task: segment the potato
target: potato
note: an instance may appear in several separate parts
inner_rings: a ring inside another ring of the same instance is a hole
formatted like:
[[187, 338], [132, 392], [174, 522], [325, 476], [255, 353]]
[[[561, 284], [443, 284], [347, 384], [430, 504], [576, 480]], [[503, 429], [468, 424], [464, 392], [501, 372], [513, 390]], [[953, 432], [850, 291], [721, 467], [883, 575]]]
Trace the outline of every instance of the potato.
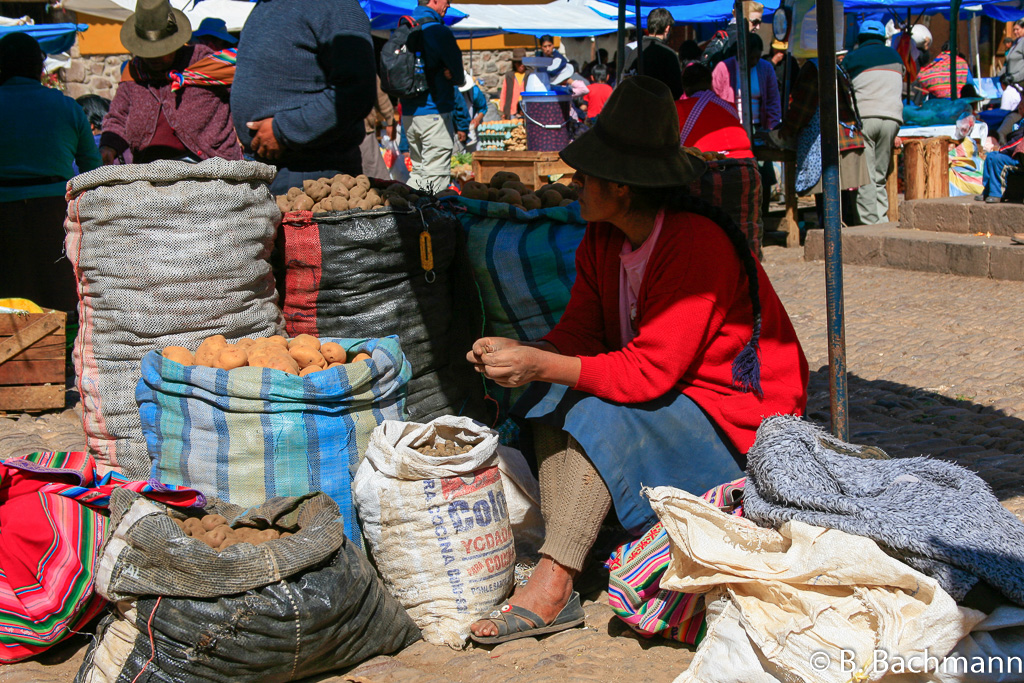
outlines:
[[349, 189], [340, 183], [336, 183], [332, 188], [330, 196], [335, 197], [342, 197], [346, 199], [350, 196]]
[[549, 208], [558, 207], [563, 199], [563, 196], [557, 191], [552, 189], [548, 189], [540, 193], [540, 197], [542, 202], [543, 208]]
[[367, 192], [367, 188], [358, 185], [353, 187], [349, 191], [349, 196], [350, 204], [352, 200], [361, 200], [366, 196]]
[[362, 174], [355, 177], [355, 179], [357, 186], [361, 186], [368, 190], [373, 186], [369, 178], [366, 175]]
[[236, 538], [228, 537], [222, 544], [215, 549], [220, 553], [228, 548], [241, 542]]
[[371, 355], [364, 352], [362, 352], [355, 355], [349, 362], [349, 364], [359, 362], [366, 360], [371, 360]]
[[272, 357], [261, 366], [268, 369], [277, 370], [293, 375], [298, 375], [299, 370], [296, 363], [292, 358], [282, 355]]
[[385, 201], [385, 205], [400, 210], [405, 210], [409, 209], [409, 203], [403, 196], [393, 195]]
[[223, 527], [209, 531], [202, 539], [206, 544], [215, 549], [216, 549], [226, 541], [228, 537]]
[[312, 207], [311, 211], [314, 213], [322, 213], [328, 211], [322, 205], [322, 204], [318, 202]]
[[414, 192], [410, 192], [406, 197], [409, 203], [414, 205], [420, 200], [421, 196], [420, 194]]
[[325, 342], [320, 347], [320, 351], [324, 359], [329, 363], [344, 363], [347, 356], [345, 349], [335, 342]]
[[488, 188], [486, 200], [493, 202], [499, 201], [500, 195], [500, 190], [496, 188]]
[[560, 202], [559, 206], [564, 207], [571, 205], [575, 200], [566, 198], [568, 199], [564, 199]]
[[165, 348], [162, 352], [162, 356], [168, 359], [178, 363], [184, 366], [190, 366], [194, 364], [194, 358], [192, 353], [186, 348], [179, 346], [171, 346]]
[[183, 524], [186, 534], [190, 536], [194, 536], [198, 533], [202, 533], [205, 531], [199, 518], [189, 517], [184, 520]]
[[289, 342], [288, 338], [282, 335], [274, 335], [267, 338], [270, 342], [277, 344], [283, 348], [287, 348]]
[[301, 334], [288, 341], [287, 346], [290, 349], [296, 346], [306, 346], [318, 350], [322, 347], [320, 341], [317, 337], [307, 334]]
[[272, 362], [275, 358], [291, 358], [287, 351], [275, 345], [264, 345], [255, 348], [248, 352], [248, 365], [254, 367], [268, 367], [268, 363]]
[[292, 203], [286, 196], [283, 195], [275, 197], [275, 201], [279, 209], [283, 213], [288, 213], [291, 209]]
[[459, 196], [458, 193], [451, 189], [446, 189], [436, 194], [436, 198], [450, 197]]
[[514, 189], [522, 195], [529, 193], [531, 190], [521, 182], [517, 181], [509, 181], [504, 183], [501, 187], [501, 189]]
[[247, 350], [253, 346], [256, 343], [255, 340], [248, 338], [243, 338], [236, 341], [236, 346], [243, 349]]
[[272, 540], [277, 540], [280, 535], [277, 530], [268, 528], [259, 532], [260, 542], [264, 542]]
[[523, 206], [522, 198], [519, 192], [513, 189], [504, 189], [500, 191], [498, 201], [505, 203]]
[[293, 200], [301, 194], [302, 194], [302, 189], [298, 187], [291, 187], [285, 196], [290, 200]]
[[215, 367], [226, 370], [231, 370], [248, 365], [248, 356], [247, 352], [244, 348], [234, 345], [229, 345], [220, 351], [215, 362]]
[[355, 187], [357, 183], [355, 178], [347, 174], [343, 174], [340, 179], [341, 183], [348, 189], [351, 190], [351, 188]]
[[343, 363], [339, 362], [335, 362], [329, 364], [326, 369], [331, 369], [344, 366], [343, 365]]
[[501, 189], [506, 182], [513, 181], [521, 181], [520, 177], [515, 173], [504, 171], [499, 171], [492, 177], [489, 184], [491, 188]]
[[310, 346], [302, 345], [293, 345], [289, 350], [291, 357], [295, 360], [300, 370], [311, 365], [322, 367], [326, 366], [324, 358], [318, 350]]
[[217, 357], [222, 349], [227, 346], [226, 338], [222, 335], [215, 335], [208, 338], [201, 343], [196, 352], [194, 361], [196, 365], [200, 365], [208, 367], [214, 367]]
[[211, 514], [209, 515], [205, 515], [200, 521], [203, 528], [208, 531], [227, 523], [226, 517], [218, 514]]
[[300, 369], [299, 374], [300, 377], [305, 377], [312, 373], [317, 372], [324, 369], [317, 365], [311, 365], [304, 368]]
[[522, 195], [521, 199], [524, 209], [528, 210], [536, 210], [542, 208], [542, 200], [535, 195], [531, 193]]
[[313, 199], [304, 194], [298, 197], [294, 200], [293, 209], [295, 211], [310, 211], [313, 207], [315, 203]]

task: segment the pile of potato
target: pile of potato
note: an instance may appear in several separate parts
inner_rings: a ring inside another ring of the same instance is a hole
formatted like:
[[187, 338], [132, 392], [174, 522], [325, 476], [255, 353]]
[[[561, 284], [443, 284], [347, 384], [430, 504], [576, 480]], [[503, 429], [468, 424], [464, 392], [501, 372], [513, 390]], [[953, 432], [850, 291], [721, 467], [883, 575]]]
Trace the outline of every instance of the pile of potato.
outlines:
[[462, 187], [462, 196], [471, 199], [512, 204], [528, 210], [566, 206], [576, 200], [576, 189], [572, 186], [554, 183], [543, 186], [534, 192], [524, 185], [516, 173], [501, 171], [492, 176], [489, 185], [468, 180]]
[[188, 349], [178, 346], [167, 347], [162, 352], [163, 357], [187, 366], [193, 365], [230, 370], [248, 366], [275, 369], [290, 374], [304, 377], [312, 373], [341, 366], [346, 363], [356, 363], [372, 358], [368, 353], [358, 353], [349, 359], [345, 350], [335, 342], [321, 343], [319, 339], [310, 335], [302, 334], [290, 340], [282, 336], [275, 336], [259, 339], [241, 339], [234, 344], [229, 344], [223, 335], [214, 335], [203, 341], [194, 355]]
[[240, 543], [247, 543], [258, 545], [267, 541], [290, 537], [291, 532], [280, 532], [276, 529], [270, 528], [260, 530], [252, 527], [245, 527], [233, 528], [228, 525], [226, 518], [218, 514], [213, 514], [200, 517], [189, 517], [183, 520], [171, 516], [172, 521], [188, 536], [202, 541], [212, 548], [220, 552], [233, 545]]
[[472, 450], [473, 446], [469, 445], [459, 445], [454, 442], [441, 440], [432, 446], [424, 446], [414, 449], [420, 453], [432, 457], [448, 457], [468, 453]]
[[406, 209], [420, 197], [403, 183], [394, 183], [383, 190], [374, 189], [370, 180], [365, 174], [354, 177], [347, 174], [339, 174], [331, 178], [323, 178], [303, 181], [303, 189], [291, 188], [286, 195], [276, 196], [276, 202], [283, 213], [294, 211], [328, 212], [355, 209], [366, 211], [387, 207]]

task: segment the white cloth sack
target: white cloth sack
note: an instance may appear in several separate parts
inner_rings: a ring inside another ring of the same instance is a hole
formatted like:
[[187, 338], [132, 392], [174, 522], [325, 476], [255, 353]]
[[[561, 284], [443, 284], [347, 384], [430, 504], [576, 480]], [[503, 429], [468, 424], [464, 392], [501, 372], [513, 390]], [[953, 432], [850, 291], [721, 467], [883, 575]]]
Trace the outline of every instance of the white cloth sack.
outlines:
[[533, 474], [525, 458], [519, 450], [501, 445], [497, 445], [498, 467], [502, 475], [503, 485], [508, 507], [509, 519], [513, 533], [518, 562], [532, 563], [539, 559], [539, 550], [543, 544], [545, 532], [544, 522], [540, 507], [540, 489], [538, 480]]
[[752, 521], [727, 515], [701, 499], [672, 487], [644, 489], [672, 542], [672, 559], [661, 581], [662, 589], [705, 594], [709, 607], [708, 630], [688, 670], [675, 679], [679, 683], [790, 681], [847, 683], [856, 670], [868, 674], [857, 681], [877, 681], [883, 676], [870, 667], [875, 649], [906, 657], [926, 652], [941, 658], [984, 617], [979, 611], [963, 610], [931, 579], [884, 553], [873, 540], [792, 521], [775, 530], [758, 527]]
[[[466, 417], [444, 416], [425, 424], [387, 420], [375, 429], [354, 481], [354, 498], [369, 546], [385, 585], [422, 630], [425, 641], [461, 648], [469, 634], [469, 625], [499, 606], [513, 582], [516, 554], [497, 450], [498, 433]], [[474, 446], [467, 454], [433, 458], [414, 449], [446, 442]]]
[[119, 467], [131, 479], [149, 479], [152, 470], [135, 398], [135, 388], [140, 378], [142, 357], [149, 351], [175, 345], [188, 346], [201, 337], [222, 334], [229, 339], [270, 336], [284, 330], [269, 258], [281, 214], [267, 186], [277, 172], [273, 167], [255, 162], [231, 161], [215, 158], [196, 164], [172, 161], [102, 167], [69, 180], [66, 252], [74, 267], [79, 291], [79, 330], [73, 354], [88, 446], [103, 471]]

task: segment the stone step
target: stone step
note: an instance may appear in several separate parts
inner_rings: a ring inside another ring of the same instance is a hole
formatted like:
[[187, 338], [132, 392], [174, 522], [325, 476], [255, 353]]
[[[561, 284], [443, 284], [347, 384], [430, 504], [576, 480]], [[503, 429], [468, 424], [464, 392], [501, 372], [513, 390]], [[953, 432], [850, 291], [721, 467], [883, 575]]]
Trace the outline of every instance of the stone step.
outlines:
[[[907, 229], [892, 223], [870, 226], [860, 226], [843, 228], [843, 263], [1006, 280], [1024, 281], [1024, 245], [1014, 245], [1007, 236], [982, 236]], [[824, 260], [824, 230], [809, 230], [806, 235], [804, 260]]]
[[926, 231], [943, 232], [972, 235], [978, 233], [1009, 237], [1016, 233], [1024, 232], [1024, 204], [1014, 203], [989, 203], [976, 201], [971, 197], [949, 197], [951, 198], [904, 200], [899, 205], [899, 228]]

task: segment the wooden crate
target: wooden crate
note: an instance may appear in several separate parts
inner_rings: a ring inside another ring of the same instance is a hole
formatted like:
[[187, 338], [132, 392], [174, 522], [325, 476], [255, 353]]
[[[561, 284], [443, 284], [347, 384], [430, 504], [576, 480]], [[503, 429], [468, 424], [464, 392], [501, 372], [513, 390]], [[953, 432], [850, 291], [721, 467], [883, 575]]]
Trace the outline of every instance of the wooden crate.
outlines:
[[549, 175], [565, 175], [568, 179], [575, 171], [560, 159], [558, 152], [524, 151], [488, 151], [473, 152], [473, 166], [474, 178], [477, 182], [486, 183], [499, 171], [513, 172], [520, 176], [521, 182], [532, 189], [536, 189], [545, 183]]
[[0, 411], [38, 411], [65, 407], [66, 313], [55, 311], [47, 311], [40, 314], [0, 314]]

